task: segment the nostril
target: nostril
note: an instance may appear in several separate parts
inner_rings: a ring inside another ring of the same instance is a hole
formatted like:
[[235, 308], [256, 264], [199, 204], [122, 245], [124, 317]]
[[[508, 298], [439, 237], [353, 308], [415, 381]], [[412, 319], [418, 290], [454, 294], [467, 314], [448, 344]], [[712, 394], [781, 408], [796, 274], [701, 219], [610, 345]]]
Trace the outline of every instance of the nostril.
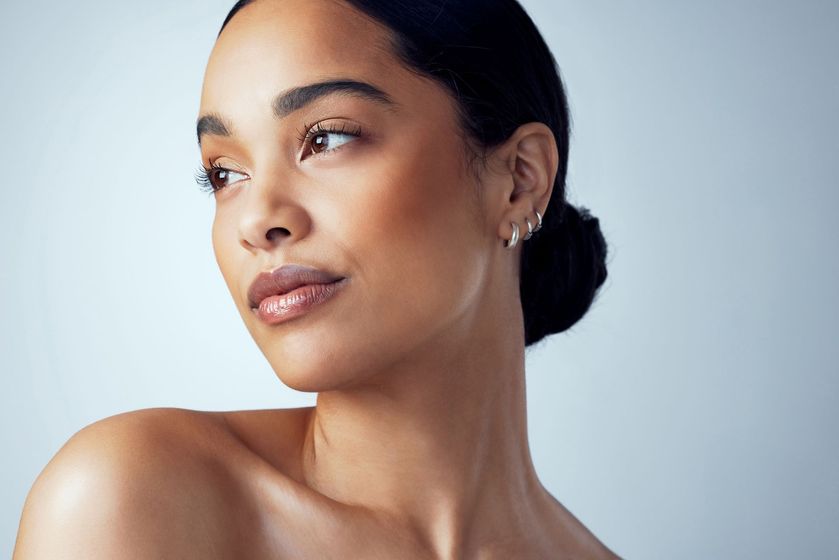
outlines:
[[290, 232], [286, 228], [278, 227], [274, 227], [269, 230], [266, 234], [266, 238], [270, 241], [274, 241], [275, 237], [285, 235], [290, 235]]

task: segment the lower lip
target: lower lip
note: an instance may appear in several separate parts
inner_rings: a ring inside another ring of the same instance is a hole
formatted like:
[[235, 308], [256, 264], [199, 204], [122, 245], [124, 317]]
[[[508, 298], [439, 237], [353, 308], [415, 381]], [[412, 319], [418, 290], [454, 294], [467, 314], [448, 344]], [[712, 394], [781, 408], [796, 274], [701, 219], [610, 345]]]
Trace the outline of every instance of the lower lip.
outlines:
[[340, 291], [347, 282], [347, 277], [338, 281], [327, 284], [317, 284], [302, 286], [285, 294], [268, 297], [261, 301], [258, 308], [251, 309], [264, 323], [271, 325], [286, 321], [304, 314], [313, 308], [329, 300]]

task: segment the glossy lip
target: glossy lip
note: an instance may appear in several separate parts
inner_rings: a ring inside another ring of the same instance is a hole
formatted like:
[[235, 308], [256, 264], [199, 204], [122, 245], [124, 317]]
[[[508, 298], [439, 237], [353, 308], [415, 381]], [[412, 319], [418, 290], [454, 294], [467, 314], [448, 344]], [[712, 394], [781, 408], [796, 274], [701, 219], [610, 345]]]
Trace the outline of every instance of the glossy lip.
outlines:
[[274, 325], [288, 321], [307, 313], [314, 308], [333, 298], [349, 280], [344, 278], [335, 282], [324, 284], [307, 284], [282, 295], [269, 296], [261, 301], [259, 308], [251, 310], [262, 322], [268, 325]]
[[315, 268], [293, 263], [283, 265], [271, 271], [259, 273], [249, 287], [248, 294], [249, 306], [253, 309], [257, 309], [262, 301], [267, 297], [286, 294], [302, 286], [317, 284], [329, 284], [343, 279], [343, 277]]

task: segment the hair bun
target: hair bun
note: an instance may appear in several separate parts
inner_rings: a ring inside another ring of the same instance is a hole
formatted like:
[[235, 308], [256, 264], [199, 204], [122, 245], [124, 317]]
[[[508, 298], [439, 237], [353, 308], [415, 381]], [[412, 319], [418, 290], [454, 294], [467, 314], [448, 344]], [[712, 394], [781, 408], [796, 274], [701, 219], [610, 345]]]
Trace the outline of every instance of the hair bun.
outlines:
[[525, 320], [525, 344], [530, 345], [549, 335], [565, 331], [579, 321], [590, 308], [600, 287], [607, 277], [607, 244], [601, 231], [598, 218], [592, 216], [586, 207], [578, 209], [570, 204], [564, 203], [560, 216], [545, 216], [543, 228], [524, 244], [520, 288], [520, 292]]

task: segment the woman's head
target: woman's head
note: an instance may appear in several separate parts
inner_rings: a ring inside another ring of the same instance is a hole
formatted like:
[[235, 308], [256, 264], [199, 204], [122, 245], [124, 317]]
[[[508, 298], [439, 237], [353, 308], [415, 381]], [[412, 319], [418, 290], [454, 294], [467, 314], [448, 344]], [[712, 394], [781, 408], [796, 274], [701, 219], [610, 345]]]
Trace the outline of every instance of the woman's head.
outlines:
[[[359, 379], [351, 364], [383, 367], [414, 352], [428, 352], [438, 341], [471, 335], [499, 317], [486, 316], [493, 304], [521, 295], [526, 344], [571, 327], [586, 311], [606, 275], [606, 246], [596, 220], [564, 203], [569, 129], [565, 95], [550, 52], [527, 15], [515, 1], [252, 0], [238, 3], [225, 21], [207, 68], [202, 99], [202, 147], [203, 163], [231, 171], [210, 173], [217, 190], [213, 242], [220, 268], [249, 330], [272, 364], [283, 364], [285, 382], [303, 390], [323, 390]], [[347, 288], [323, 309], [272, 328], [259, 323], [247, 305], [247, 288], [257, 273], [290, 262], [312, 265], [349, 278]], [[512, 221], [525, 229], [525, 217], [535, 224], [535, 210], [545, 216], [542, 230], [510, 252], [502, 242], [512, 236]], [[327, 366], [345, 371], [345, 377], [317, 378]], [[278, 99], [293, 89], [323, 83], [296, 91], [296, 96]], [[300, 107], [304, 97], [318, 98]]]

